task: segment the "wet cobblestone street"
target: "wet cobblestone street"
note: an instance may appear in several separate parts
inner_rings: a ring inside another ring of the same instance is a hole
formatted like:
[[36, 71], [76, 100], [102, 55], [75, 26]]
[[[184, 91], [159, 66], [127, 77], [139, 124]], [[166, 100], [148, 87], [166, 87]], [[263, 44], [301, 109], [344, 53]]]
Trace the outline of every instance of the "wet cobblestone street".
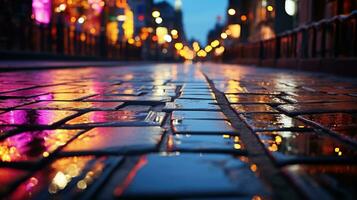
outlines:
[[96, 67], [65, 69], [32, 70], [0, 73], [0, 199], [155, 199], [357, 199], [357, 80], [318, 74], [219, 64], [149, 64], [140, 66], [120, 67]]

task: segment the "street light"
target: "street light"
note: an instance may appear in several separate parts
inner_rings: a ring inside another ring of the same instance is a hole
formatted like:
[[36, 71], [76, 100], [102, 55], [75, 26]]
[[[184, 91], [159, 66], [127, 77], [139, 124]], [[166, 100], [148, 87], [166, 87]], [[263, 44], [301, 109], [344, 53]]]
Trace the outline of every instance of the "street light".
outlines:
[[164, 40], [169, 43], [172, 41], [172, 37], [171, 36], [167, 34], [167, 35], [164, 36]]
[[160, 15], [161, 15], [159, 11], [153, 11], [152, 14], [153, 17], [156, 18], [160, 17]]
[[181, 50], [183, 48], [183, 44], [181, 43], [175, 43], [175, 47], [177, 50]]
[[160, 17], [157, 17], [155, 20], [155, 21], [157, 24], [161, 24], [163, 21], [164, 20]]
[[236, 14], [236, 10], [232, 8], [231, 7], [228, 11], [228, 14], [232, 16]]
[[118, 15], [117, 18], [118, 21], [123, 22], [126, 20], [126, 16], [124, 15]]
[[217, 40], [215, 40], [211, 42], [211, 46], [215, 48], [215, 47], [219, 46], [220, 42]]
[[285, 3], [285, 12], [290, 16], [294, 16], [296, 14], [297, 10], [297, 8], [296, 1], [292, 0], [286, 0]]
[[173, 36], [178, 35], [178, 31], [176, 29], [172, 29], [174, 30], [171, 30], [171, 33]]
[[205, 51], [208, 53], [212, 51], [213, 47], [212, 49], [212, 46], [209, 45], [205, 47]]
[[241, 15], [241, 21], [243, 21], [243, 22], [247, 20], [247, 16], [245, 15]]
[[225, 33], [221, 33], [221, 38], [223, 39], [225, 39], [229, 36]]
[[85, 18], [84, 17], [80, 17], [79, 19], [78, 17], [78, 22], [79, 24], [83, 24], [85, 20]]

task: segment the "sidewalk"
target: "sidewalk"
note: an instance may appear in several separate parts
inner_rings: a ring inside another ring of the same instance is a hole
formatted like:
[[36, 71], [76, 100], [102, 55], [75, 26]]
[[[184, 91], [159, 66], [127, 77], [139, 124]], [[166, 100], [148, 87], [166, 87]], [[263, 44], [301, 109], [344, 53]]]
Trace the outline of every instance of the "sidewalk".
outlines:
[[[283, 71], [234, 65], [212, 64], [185, 65], [181, 64], [146, 64], [136, 63], [136, 67], [104, 67], [29, 70], [0, 73], [0, 163], [0, 198], [11, 199], [71, 199], [75, 198], [86, 199], [259, 199], [355, 199], [357, 195], [355, 188], [357, 177], [357, 80], [333, 77], [329, 75]], [[10, 62], [1, 66], [69, 66], [73, 65], [90, 66], [119, 65], [119, 63], [83, 62], [66, 62], [58, 63], [37, 61], [30, 64], [23, 62]]]

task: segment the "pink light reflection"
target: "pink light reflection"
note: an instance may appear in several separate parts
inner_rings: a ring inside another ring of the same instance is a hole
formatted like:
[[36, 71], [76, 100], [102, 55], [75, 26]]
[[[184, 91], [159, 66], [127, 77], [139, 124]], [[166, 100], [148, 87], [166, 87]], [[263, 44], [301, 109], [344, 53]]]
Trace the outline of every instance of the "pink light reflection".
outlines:
[[32, 3], [32, 8], [35, 20], [39, 23], [47, 24], [50, 22], [51, 14], [51, 1], [49, 0], [33, 0]]

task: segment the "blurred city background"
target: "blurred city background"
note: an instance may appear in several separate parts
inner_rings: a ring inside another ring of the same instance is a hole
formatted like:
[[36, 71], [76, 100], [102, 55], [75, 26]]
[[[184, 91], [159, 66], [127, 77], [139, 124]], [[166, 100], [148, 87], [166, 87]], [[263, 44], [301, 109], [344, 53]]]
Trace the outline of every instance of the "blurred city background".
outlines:
[[[249, 64], [256, 64], [272, 66], [291, 66], [297, 68], [305, 67], [302, 61], [321, 58], [325, 59], [334, 58], [333, 66], [336, 66], [335, 58], [344, 58], [342, 66], [354, 65], [355, 61], [347, 63], [345, 58], [356, 58], [357, 51], [356, 10], [357, 2], [353, 0], [248, 0], [210, 0], [206, 1], [178, 0], [64, 0], [2, 0], [2, 5], [0, 9], [0, 22], [2, 29], [0, 33], [0, 41], [1, 59], [31, 58], [38, 55], [40, 59], [56, 56], [109, 59], [124, 60], [136, 60], [177, 61], [191, 60], [198, 61], [210, 60]], [[312, 63], [317, 63], [317, 68], [321, 68], [318, 62], [308, 62], [310, 67]]]

